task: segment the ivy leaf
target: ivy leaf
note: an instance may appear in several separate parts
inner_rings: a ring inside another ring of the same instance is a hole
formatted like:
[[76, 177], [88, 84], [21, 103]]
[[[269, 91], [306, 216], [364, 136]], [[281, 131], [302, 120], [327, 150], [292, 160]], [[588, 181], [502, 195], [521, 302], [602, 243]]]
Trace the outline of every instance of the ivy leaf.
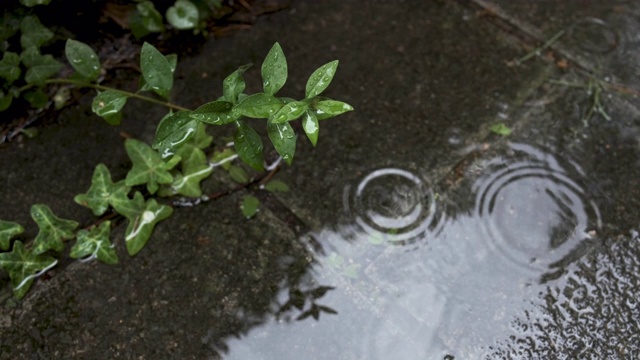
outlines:
[[105, 119], [105, 121], [111, 125], [119, 125], [121, 121], [122, 117], [121, 109], [123, 108], [127, 100], [127, 96], [119, 92], [108, 90], [103, 92], [98, 92], [98, 95], [94, 99], [92, 103], [92, 111], [99, 116]]
[[269, 95], [275, 95], [284, 85], [287, 79], [288, 68], [285, 56], [280, 45], [276, 42], [267, 55], [262, 65], [261, 70], [264, 92]]
[[232, 102], [224, 101], [214, 101], [203, 105], [198, 108], [192, 112], [190, 116], [194, 119], [202, 122], [214, 125], [220, 125], [228, 123], [232, 121], [230, 116], [230, 112], [233, 106]]
[[74, 231], [78, 226], [77, 222], [70, 220], [66, 220], [56, 217], [48, 206], [41, 204], [36, 204], [31, 207], [31, 215], [33, 219], [37, 224], [39, 228], [39, 232], [34, 241], [33, 253], [37, 254], [41, 254], [51, 249], [60, 253], [64, 248], [63, 240], [71, 239], [75, 236]]
[[180, 159], [176, 156], [168, 162], [164, 162], [158, 153], [143, 142], [133, 139], [127, 139], [125, 142], [125, 148], [127, 153], [133, 164], [132, 168], [128, 173], [125, 180], [126, 186], [132, 186], [146, 184], [149, 193], [154, 194], [157, 190], [160, 184], [169, 184], [174, 180], [169, 170], [175, 166]]
[[291, 165], [294, 156], [296, 145], [296, 134], [290, 124], [285, 122], [286, 123], [268, 123], [267, 125], [269, 138], [270, 138], [276, 150], [285, 161], [287, 164]]
[[301, 101], [294, 101], [286, 104], [278, 111], [270, 117], [270, 121], [274, 123], [283, 123], [294, 120], [302, 116], [306, 111], [308, 107], [308, 103]]
[[168, 22], [174, 27], [181, 30], [192, 29], [197, 25], [199, 17], [199, 13], [198, 9], [194, 4], [187, 0], [177, 0], [174, 5], [169, 8], [166, 13], [166, 17]]
[[338, 60], [335, 60], [323, 65], [314, 71], [307, 81], [305, 93], [306, 98], [311, 98], [316, 96], [323, 92], [327, 88], [331, 82], [336, 72], [338, 65]]
[[490, 131], [498, 135], [503, 136], [507, 136], [511, 134], [512, 130], [503, 123], [499, 123], [495, 124], [490, 127]]
[[223, 96], [225, 100], [235, 104], [238, 102], [238, 97], [245, 89], [246, 85], [242, 75], [248, 69], [253, 65], [251, 64], [247, 64], [240, 67], [235, 71], [224, 79], [223, 84]]
[[[156, 224], [170, 216], [174, 210], [170, 207], [165, 205], [159, 205], [155, 199], [150, 199], [144, 204], [144, 208], [134, 216], [129, 215], [129, 222], [125, 234], [126, 247], [129, 255], [134, 256], [146, 245]], [[142, 201], [142, 195], [138, 192], [136, 196], [138, 203]]]
[[97, 79], [100, 73], [100, 63], [97, 55], [93, 49], [88, 45], [72, 39], [68, 39], [65, 46], [65, 54], [71, 65], [81, 76], [90, 81]]
[[318, 120], [322, 120], [339, 115], [346, 112], [354, 110], [352, 106], [346, 103], [340, 101], [332, 100], [321, 100], [313, 105]]
[[237, 153], [244, 162], [253, 168], [259, 171], [264, 170], [263, 163], [263, 146], [261, 138], [252, 128], [242, 121], [237, 121], [237, 130], [234, 136], [234, 145]]
[[241, 205], [241, 209], [243, 214], [246, 218], [250, 218], [256, 214], [257, 213], [260, 202], [259, 201], [256, 197], [250, 195], [246, 195], [245, 197], [244, 195], [243, 201]]
[[37, 108], [44, 108], [49, 100], [48, 95], [39, 89], [35, 89], [35, 90], [27, 92], [22, 97], [30, 103], [32, 107]]
[[172, 186], [179, 194], [190, 197], [198, 197], [202, 195], [202, 191], [200, 187], [200, 182], [209, 176], [213, 172], [213, 167], [209, 166], [205, 154], [202, 150], [190, 145], [180, 148], [179, 154], [182, 159], [182, 174], [177, 175], [172, 185]]
[[111, 228], [110, 227], [110, 221], [106, 221], [98, 226], [94, 226], [89, 230], [80, 230], [77, 234], [77, 240], [75, 245], [71, 248], [70, 255], [73, 258], [82, 258], [88, 256], [92, 256], [96, 258], [100, 261], [107, 264], [118, 264], [118, 259], [115, 249], [109, 238]]
[[47, 41], [53, 38], [53, 33], [49, 29], [42, 25], [37, 16], [26, 16], [21, 20], [20, 25], [21, 35], [20, 40], [22, 48], [25, 50], [32, 46], [38, 48]]
[[215, 151], [211, 159], [212, 164], [213, 162], [213, 167], [220, 166], [225, 170], [229, 170], [231, 166], [232, 160], [236, 158], [236, 153], [231, 149], [227, 148], [222, 151]]
[[248, 183], [249, 179], [249, 177], [247, 173], [242, 167], [238, 166], [231, 165], [228, 170], [229, 172], [230, 177], [236, 182], [242, 184]]
[[141, 17], [142, 24], [147, 31], [152, 32], [160, 32], [164, 31], [164, 26], [162, 16], [156, 9], [152, 1], [142, 1], [141, 3], [137, 4], [136, 8]]
[[313, 111], [306, 111], [302, 119], [302, 123], [303, 129], [311, 142], [313, 146], [316, 146], [318, 138], [319, 132], [319, 124], [318, 119]]
[[31, 251], [26, 250], [22, 242], [16, 241], [11, 252], [6, 252], [0, 253], [0, 266], [10, 275], [14, 296], [20, 300], [27, 292], [31, 286], [35, 278], [44, 272], [57, 264], [57, 260], [49, 256], [39, 255], [35, 254]]
[[161, 120], [157, 128], [155, 137], [151, 147], [159, 151], [163, 159], [175, 154], [177, 148], [186, 142], [195, 135], [199, 123], [191, 117], [191, 112], [187, 111], [182, 111], [174, 113], [169, 113]]
[[12, 222], [0, 220], [0, 249], [4, 250], [8, 250], [10, 246], [10, 239], [14, 236], [20, 234], [24, 232], [24, 228], [19, 224]]
[[114, 184], [111, 179], [110, 173], [107, 167], [101, 163], [96, 166], [92, 179], [92, 184], [87, 193], [78, 195], [74, 197], [74, 201], [80, 205], [90, 208], [95, 216], [99, 216], [105, 213], [109, 205], [115, 202], [128, 200], [127, 195], [130, 191], [130, 187], [125, 185], [124, 181], [120, 181]]
[[21, 71], [19, 66], [20, 58], [18, 54], [11, 52], [5, 52], [1, 61], [0, 62], [0, 77], [4, 78], [8, 83], [12, 83], [20, 77]]
[[58, 73], [58, 71], [64, 66], [59, 62], [57, 61], [49, 54], [43, 56], [36, 47], [31, 47], [21, 53], [20, 58], [23, 64], [28, 67], [25, 77], [25, 81], [29, 84], [40, 85], [44, 85], [44, 81], [50, 77]]
[[252, 118], [267, 118], [274, 114], [283, 107], [284, 103], [279, 99], [271, 95], [263, 93], [256, 93], [245, 98], [237, 105], [234, 108], [240, 115]]
[[265, 190], [272, 192], [287, 192], [290, 190], [287, 184], [279, 180], [270, 180], [264, 187]]
[[118, 199], [111, 204], [114, 208], [116, 212], [125, 217], [131, 221], [144, 210], [145, 206], [144, 196], [140, 192], [136, 191], [132, 200], [127, 197]]
[[163, 97], [168, 97], [170, 91], [173, 86], [173, 72], [168, 59], [154, 47], [150, 43], [145, 42], [142, 47], [140, 64], [143, 77], [146, 83], [156, 93]]

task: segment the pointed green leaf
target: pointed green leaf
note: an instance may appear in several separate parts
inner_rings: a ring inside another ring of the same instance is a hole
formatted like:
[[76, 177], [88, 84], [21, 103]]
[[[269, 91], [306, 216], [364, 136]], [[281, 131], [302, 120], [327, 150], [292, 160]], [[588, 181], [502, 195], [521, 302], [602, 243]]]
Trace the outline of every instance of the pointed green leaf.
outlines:
[[346, 112], [354, 110], [352, 106], [346, 103], [340, 101], [330, 100], [323, 100], [318, 102], [313, 105], [318, 120], [322, 120], [339, 115]]
[[302, 119], [302, 125], [304, 130], [307, 135], [313, 146], [316, 146], [318, 138], [319, 132], [319, 123], [314, 111], [307, 111]]
[[264, 92], [269, 95], [275, 95], [284, 85], [287, 79], [288, 70], [285, 56], [280, 45], [276, 42], [267, 55], [262, 65], [261, 70]]
[[230, 115], [231, 110], [233, 106], [232, 102], [222, 101], [214, 101], [203, 105], [198, 108], [191, 113], [191, 118], [205, 123], [216, 125], [220, 125], [232, 122]]
[[167, 158], [175, 153], [177, 148], [194, 136], [198, 127], [199, 123], [191, 117], [191, 112], [187, 111], [179, 111], [181, 112], [167, 114], [160, 122], [156, 131], [156, 135], [151, 146], [160, 153], [162, 158]]
[[0, 77], [4, 78], [9, 83], [13, 82], [19, 78], [21, 74], [21, 70], [19, 66], [20, 58], [18, 54], [11, 52], [5, 52], [1, 61], [0, 62]]
[[4, 250], [8, 250], [10, 246], [10, 239], [14, 236], [20, 234], [24, 232], [24, 228], [19, 224], [12, 222], [0, 220], [0, 249]]
[[175, 28], [180, 30], [193, 29], [198, 23], [199, 17], [199, 13], [198, 9], [194, 4], [187, 0], [177, 0], [174, 5], [167, 10], [166, 14], [166, 18], [169, 23]]
[[25, 81], [29, 84], [40, 85], [44, 85], [44, 81], [57, 73], [63, 67], [61, 63], [57, 61], [49, 54], [43, 56], [36, 47], [30, 47], [21, 54], [20, 58], [23, 64], [28, 67], [25, 77]]
[[94, 226], [89, 230], [80, 230], [77, 234], [77, 241], [71, 249], [70, 256], [73, 258], [81, 258], [89, 256], [95, 257], [100, 261], [107, 264], [118, 264], [118, 258], [114, 246], [109, 239], [110, 231], [110, 221], [106, 221], [98, 226]]
[[9, 252], [0, 253], [0, 267], [6, 271], [10, 275], [14, 296], [19, 299], [24, 296], [31, 286], [35, 278], [57, 264], [57, 260], [49, 256], [38, 255], [31, 251], [26, 250], [22, 242], [18, 241], [13, 244], [13, 250]]
[[122, 201], [128, 201], [127, 195], [131, 188], [125, 185], [124, 181], [120, 181], [114, 184], [112, 181], [110, 173], [107, 167], [103, 164], [98, 164], [95, 169], [92, 179], [92, 184], [87, 193], [78, 195], [73, 198], [75, 202], [92, 210], [94, 215], [99, 216], [105, 213], [111, 203]]
[[146, 202], [143, 210], [136, 215], [130, 218], [125, 234], [126, 247], [129, 255], [134, 256], [146, 245], [156, 224], [172, 215], [173, 210], [171, 207], [158, 204], [155, 199], [151, 199]]
[[260, 202], [259, 201], [256, 197], [250, 195], [246, 195], [245, 197], [244, 195], [243, 201], [241, 205], [241, 209], [243, 214], [246, 218], [250, 218], [256, 214], [257, 213]]
[[173, 86], [173, 72], [168, 59], [149, 43], [145, 42], [142, 47], [141, 52], [140, 64], [143, 77], [146, 83], [156, 93], [166, 98]]
[[[171, 73], [173, 77], [173, 75], [177, 66], [177, 59], [178, 59], [176, 54], [168, 54], [170, 55], [165, 55], [165, 57], [169, 63], [171, 69]], [[143, 76], [139, 80], [139, 91], [151, 91], [153, 90], [150, 85], [146, 83], [146, 82]]]
[[295, 132], [289, 123], [268, 123], [268, 135], [276, 150], [289, 166], [293, 159], [296, 147], [296, 136]]
[[179, 149], [178, 155], [182, 158], [181, 162], [182, 174], [177, 175], [171, 187], [176, 190], [179, 194], [190, 197], [198, 197], [202, 195], [202, 191], [200, 187], [200, 182], [206, 178], [212, 173], [213, 169], [208, 163], [204, 152], [192, 145], [188, 145]]
[[65, 46], [65, 54], [72, 67], [84, 78], [91, 81], [97, 79], [100, 73], [100, 63], [97, 55], [93, 49], [88, 45], [72, 39], [68, 39]]
[[125, 180], [126, 186], [132, 186], [146, 184], [149, 193], [154, 194], [158, 188], [158, 184], [168, 184], [173, 181], [173, 177], [169, 171], [176, 163], [169, 162], [169, 163], [163, 161], [159, 153], [144, 143], [134, 139], [127, 139], [125, 142], [125, 148], [127, 153], [133, 164], [132, 168], [128, 173]]
[[270, 180], [264, 187], [265, 190], [272, 192], [287, 192], [290, 190], [287, 184], [279, 180]]
[[36, 254], [41, 254], [51, 249], [60, 253], [64, 248], [63, 240], [71, 239], [75, 236], [74, 231], [78, 227], [78, 223], [74, 221], [61, 219], [54, 215], [48, 206], [41, 204], [36, 204], [31, 207], [31, 215], [33, 219], [37, 224], [39, 228], [39, 232], [34, 242], [33, 252]]
[[231, 165], [229, 168], [229, 174], [232, 179], [236, 182], [242, 184], [248, 183], [249, 179], [249, 175], [247, 173], [243, 168], [239, 166]]
[[336, 72], [338, 65], [338, 60], [334, 60], [320, 67], [314, 71], [307, 81], [305, 93], [306, 98], [311, 98], [316, 96], [323, 92], [327, 88], [331, 82]]
[[277, 123], [283, 123], [294, 120], [300, 117], [305, 113], [308, 108], [308, 103], [301, 101], [293, 101], [295, 102], [290, 102], [283, 106], [279, 111], [274, 114], [269, 118], [270, 122]]
[[37, 16], [25, 16], [20, 23], [21, 36], [20, 40], [22, 48], [25, 50], [32, 46], [38, 48], [47, 41], [53, 38], [53, 33], [49, 29], [42, 25]]
[[99, 92], [92, 102], [92, 111], [99, 116], [105, 119], [106, 122], [112, 125], [116, 125], [120, 124], [122, 117], [121, 109], [123, 108], [127, 100], [127, 96], [119, 92], [108, 90], [103, 92]]
[[225, 170], [229, 170], [231, 166], [233, 160], [237, 157], [235, 152], [231, 148], [227, 148], [222, 151], [215, 151], [211, 159], [212, 165], [213, 167], [220, 166]]
[[245, 98], [237, 105], [234, 108], [237, 112], [244, 116], [252, 118], [267, 118], [276, 113], [281, 108], [285, 105], [283, 102], [274, 96], [263, 93], [257, 93]]
[[223, 84], [223, 95], [225, 100], [235, 104], [238, 102], [238, 97], [245, 89], [246, 85], [242, 75], [248, 69], [253, 65], [251, 64], [247, 64], [240, 67], [235, 71], [224, 79]]
[[234, 136], [234, 146], [239, 157], [247, 164], [256, 170], [261, 171], [264, 169], [263, 164], [263, 145], [260, 136], [248, 125], [242, 121], [237, 121], [237, 130]]
[[147, 31], [152, 32], [160, 32], [164, 31], [164, 27], [162, 15], [156, 10], [154, 5], [152, 1], [142, 1], [141, 3], [137, 4], [136, 8], [141, 17], [142, 24]]

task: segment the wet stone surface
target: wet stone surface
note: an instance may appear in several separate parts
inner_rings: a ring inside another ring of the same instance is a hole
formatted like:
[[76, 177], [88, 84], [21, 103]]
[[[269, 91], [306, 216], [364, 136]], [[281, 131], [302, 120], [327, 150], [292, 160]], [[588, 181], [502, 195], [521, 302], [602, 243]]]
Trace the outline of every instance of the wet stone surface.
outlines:
[[[276, 175], [294, 190], [277, 196], [257, 193], [266, 205], [252, 221], [240, 217], [237, 195], [193, 208], [182, 208], [159, 226], [147, 247], [133, 259], [122, 253], [119, 266], [71, 262], [38, 281], [22, 302], [7, 299], [10, 289], [4, 285], [0, 318], [0, 358], [46, 358], [405, 359], [574, 359], [626, 359], [640, 357], [638, 295], [640, 243], [638, 236], [640, 128], [633, 93], [607, 88], [600, 94], [603, 112], [594, 111], [594, 87], [565, 85], [589, 83], [584, 71], [597, 70], [632, 88], [636, 81], [635, 64], [624, 59], [640, 51], [633, 37], [636, 6], [633, 2], [507, 2], [349, 2], [345, 1], [295, 2], [291, 10], [261, 19], [250, 32], [206, 44], [200, 55], [179, 62], [174, 96], [179, 104], [194, 107], [220, 95], [222, 78], [241, 64], [260, 61], [274, 41], [281, 42], [290, 65], [290, 78], [282, 93], [302, 93], [305, 79], [314, 68], [336, 58], [341, 62], [328, 94], [351, 103], [357, 110], [334, 121], [323, 122], [317, 149], [300, 136], [295, 164]], [[153, 136], [155, 122], [127, 121], [123, 128], [107, 128], [80, 106], [61, 113], [61, 126], [42, 129], [39, 138], [0, 147], [1, 177], [11, 190], [0, 192], [0, 218], [29, 224], [28, 209], [32, 203], [48, 203], [60, 216], [88, 221], [90, 214], [72, 202], [73, 196], [87, 189], [95, 163], [104, 162], [115, 176], [122, 176], [129, 165], [118, 132], [124, 129], [147, 141]], [[517, 66], [512, 62], [537, 45], [518, 40], [533, 35], [543, 40], [569, 25], [583, 42], [559, 41], [553, 48], [558, 58], [536, 58]], [[163, 112], [133, 102], [130, 117], [143, 111], [154, 120]], [[248, 91], [258, 91], [258, 66], [247, 71]], [[494, 123], [504, 123], [513, 132], [505, 138], [489, 131]], [[226, 183], [219, 177], [206, 184], [211, 191]], [[509, 33], [492, 16], [500, 17], [514, 26]], [[122, 245], [122, 227], [113, 233], [117, 244]]]

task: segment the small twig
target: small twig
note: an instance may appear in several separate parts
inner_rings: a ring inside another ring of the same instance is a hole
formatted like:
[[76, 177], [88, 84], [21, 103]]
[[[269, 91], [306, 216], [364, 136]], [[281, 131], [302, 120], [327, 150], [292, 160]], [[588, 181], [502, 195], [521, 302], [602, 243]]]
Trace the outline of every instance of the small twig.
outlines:
[[539, 56], [542, 52], [550, 47], [564, 35], [566, 31], [563, 29], [558, 32], [541, 46], [535, 49], [519, 59], [515, 60], [515, 64], [519, 65], [527, 61], [535, 56]]

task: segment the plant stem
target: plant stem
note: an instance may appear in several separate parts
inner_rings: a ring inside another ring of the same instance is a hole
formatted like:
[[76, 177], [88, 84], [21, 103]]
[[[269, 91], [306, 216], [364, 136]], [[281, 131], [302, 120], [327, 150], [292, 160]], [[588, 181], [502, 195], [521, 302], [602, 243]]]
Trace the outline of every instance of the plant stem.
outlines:
[[[156, 104], [158, 104], [177, 111], [190, 111], [190, 109], [168, 102], [160, 100], [150, 97], [126, 91], [105, 86], [86, 82], [80, 80], [56, 78], [57, 79], [51, 79], [45, 80], [45, 84], [69, 84], [81, 87], [86, 87], [106, 91], [112, 91], [129, 97], [138, 99]], [[34, 85], [26, 85], [18, 89], [19, 92], [25, 91]]]

